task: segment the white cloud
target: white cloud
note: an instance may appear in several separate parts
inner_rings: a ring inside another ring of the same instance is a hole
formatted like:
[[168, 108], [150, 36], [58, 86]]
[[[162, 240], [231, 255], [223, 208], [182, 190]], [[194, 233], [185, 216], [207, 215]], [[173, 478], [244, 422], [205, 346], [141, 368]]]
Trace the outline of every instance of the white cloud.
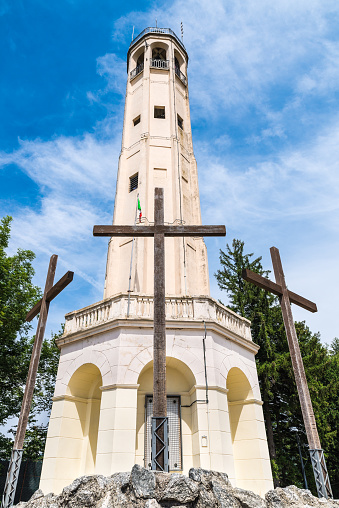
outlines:
[[104, 91], [112, 90], [117, 92], [124, 96], [125, 95], [126, 83], [127, 70], [126, 69], [126, 61], [119, 58], [116, 54], [112, 53], [108, 53], [103, 56], [97, 58], [97, 71], [100, 76], [104, 76], [107, 81], [107, 87]]
[[339, 209], [339, 175], [338, 171], [339, 149], [339, 118], [309, 145], [293, 150], [284, 149], [272, 159], [271, 154], [266, 157], [262, 156], [260, 162], [250, 166], [246, 166], [246, 161], [232, 160], [232, 156], [228, 156], [228, 165], [223, 163], [206, 149], [197, 153], [199, 165], [205, 170], [200, 171], [200, 192], [207, 220], [221, 220], [225, 217], [239, 228], [255, 221], [265, 222], [302, 219], [315, 220], [334, 233], [338, 229], [337, 213]]
[[82, 137], [59, 137], [50, 141], [32, 140], [19, 140], [20, 148], [11, 153], [0, 152], [0, 166], [15, 163], [41, 187], [45, 187], [50, 191], [58, 192], [62, 195], [78, 195], [83, 194], [98, 195], [107, 199], [112, 197], [111, 186], [114, 182], [114, 173], [111, 166], [116, 165], [120, 147], [116, 140], [108, 140], [100, 141], [90, 134], [86, 134]]
[[[102, 141], [97, 139], [92, 135], [87, 134], [82, 137], [61, 137], [45, 142], [38, 139], [33, 141], [20, 141], [20, 147], [12, 153], [0, 153], [0, 165], [15, 164], [38, 184], [41, 194], [41, 199], [37, 206], [16, 209], [12, 226], [10, 249], [16, 250], [16, 246], [23, 246], [34, 251], [37, 256], [37, 277], [42, 276], [48, 263], [48, 257], [53, 253], [59, 254], [59, 264], [72, 269], [98, 292], [102, 293], [105, 249], [102, 249], [102, 243], [92, 237], [92, 226], [97, 223], [111, 223], [115, 190], [116, 170], [120, 144], [120, 139], [114, 139]], [[101, 264], [95, 261], [101, 258]]]

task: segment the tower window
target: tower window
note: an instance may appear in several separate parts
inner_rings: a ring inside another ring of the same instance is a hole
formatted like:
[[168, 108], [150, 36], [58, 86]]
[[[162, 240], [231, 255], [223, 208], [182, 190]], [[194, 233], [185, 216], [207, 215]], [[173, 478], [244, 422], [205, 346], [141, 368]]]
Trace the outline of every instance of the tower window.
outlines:
[[155, 106], [154, 109], [154, 118], [156, 118], [165, 119], [165, 107], [161, 106]]
[[183, 130], [183, 119], [178, 115], [177, 114], [177, 118], [178, 126], [181, 127], [179, 128]]
[[137, 117], [133, 119], [133, 122], [134, 126], [135, 126], [140, 123], [140, 120], [141, 118], [139, 114]]
[[130, 177], [129, 193], [130, 192], [131, 192], [138, 188], [138, 173], [137, 173]]

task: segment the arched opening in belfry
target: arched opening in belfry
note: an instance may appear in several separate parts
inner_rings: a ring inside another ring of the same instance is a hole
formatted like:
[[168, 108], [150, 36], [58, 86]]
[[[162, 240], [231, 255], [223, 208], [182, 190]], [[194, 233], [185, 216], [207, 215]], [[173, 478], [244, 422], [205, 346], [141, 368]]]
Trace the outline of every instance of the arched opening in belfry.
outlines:
[[174, 52], [174, 56], [175, 70], [182, 71], [183, 73], [184, 69], [184, 59], [180, 53], [175, 49]]
[[176, 50], [174, 50], [174, 66], [175, 74], [180, 78], [182, 82], [186, 85], [186, 80], [185, 71], [186, 73], [185, 66], [185, 62], [181, 54]]
[[166, 50], [163, 48], [159, 47], [155, 47], [152, 51], [152, 59], [157, 60], [162, 60], [162, 61], [166, 60]]
[[100, 371], [95, 365], [87, 363], [81, 366], [72, 376], [69, 382], [67, 389], [66, 401], [64, 418], [68, 420], [65, 426], [65, 434], [69, 434], [72, 439], [72, 457], [78, 469], [78, 474], [73, 477], [86, 474], [93, 474], [95, 471], [96, 458], [100, 411], [102, 378]]
[[167, 57], [167, 48], [163, 46], [158, 45], [158, 46], [152, 48], [152, 50], [151, 67], [155, 68], [164, 69], [168, 69], [169, 67]]
[[138, 56], [136, 64], [137, 68], [141, 69], [139, 70], [143, 69], [144, 65], [144, 52], [143, 52]]
[[130, 68], [129, 70], [130, 74], [130, 78], [132, 79], [142, 72], [144, 68], [144, 60], [145, 56], [144, 47], [144, 46], [140, 47], [132, 54], [130, 62]]
[[[194, 466], [193, 459], [194, 410], [194, 406], [188, 407], [195, 398], [195, 392], [194, 388], [196, 384], [195, 378], [191, 370], [181, 361], [171, 357], [166, 357], [167, 408], [167, 414], [169, 422], [169, 465], [170, 471], [187, 471]], [[153, 412], [153, 360], [142, 369], [138, 379], [137, 420], [136, 445], [136, 462], [150, 470], [151, 465], [151, 419]]]
[[229, 370], [226, 384], [228, 391], [227, 395], [228, 402], [231, 436], [233, 448], [234, 463], [237, 486], [242, 486], [242, 480], [248, 479], [248, 460], [250, 456], [248, 452], [251, 446], [251, 442], [257, 438], [255, 421], [256, 417], [255, 412], [255, 405], [253, 402], [253, 394], [251, 386], [245, 374], [238, 367], [234, 367]]

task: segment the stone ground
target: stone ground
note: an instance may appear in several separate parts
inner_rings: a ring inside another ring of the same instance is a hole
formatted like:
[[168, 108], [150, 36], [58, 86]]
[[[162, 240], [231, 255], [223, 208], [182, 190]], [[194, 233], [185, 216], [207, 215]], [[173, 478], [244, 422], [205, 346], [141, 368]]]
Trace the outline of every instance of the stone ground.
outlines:
[[188, 477], [180, 474], [171, 473], [152, 472], [136, 464], [130, 473], [116, 473], [109, 477], [98, 475], [84, 476], [77, 479], [70, 485], [64, 488], [60, 495], [48, 494], [44, 496], [41, 490], [36, 491], [29, 501], [17, 504], [16, 508], [76, 508], [83, 507], [106, 508], [118, 507], [125, 508], [129, 507], [134, 508], [177, 508], [181, 507], [194, 508], [271, 508], [300, 507], [339, 508], [339, 501], [315, 498], [308, 490], [303, 490], [293, 486], [268, 491], [264, 499], [250, 491], [233, 488], [226, 474], [200, 469], [190, 469]]

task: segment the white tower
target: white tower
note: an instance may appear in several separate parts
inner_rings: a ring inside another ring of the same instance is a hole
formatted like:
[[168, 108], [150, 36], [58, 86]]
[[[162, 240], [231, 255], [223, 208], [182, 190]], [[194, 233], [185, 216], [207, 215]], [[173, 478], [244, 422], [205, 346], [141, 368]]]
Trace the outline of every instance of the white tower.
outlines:
[[[201, 224], [201, 219], [196, 160], [193, 152], [187, 79], [188, 56], [182, 43], [171, 30], [156, 30], [142, 32], [133, 42], [128, 52], [128, 75], [123, 132], [114, 211], [114, 224], [133, 224], [136, 216], [137, 194], [140, 201], [143, 219], [146, 223], [153, 222], [154, 186], [164, 187], [165, 213], [165, 222], [172, 223]], [[206, 248], [203, 239], [190, 239], [174, 238], [166, 240], [166, 294], [174, 296], [193, 295], [209, 295], [209, 284]], [[104, 299], [128, 290], [132, 240], [112, 238], [109, 246]], [[148, 254], [152, 251], [152, 238], [138, 238], [133, 248], [131, 291], [140, 294], [151, 294], [153, 290], [153, 256]]]
[[[152, 415], [153, 273], [153, 238], [114, 238], [109, 242], [104, 299], [86, 308], [67, 314], [64, 335], [58, 342], [61, 353], [40, 485], [44, 492], [59, 492], [79, 475], [95, 473], [109, 475], [115, 472], [130, 470], [135, 462], [150, 467], [150, 419]], [[206, 249], [203, 239], [167, 238], [165, 254], [166, 274], [166, 308], [167, 376], [170, 470], [187, 473], [192, 466], [227, 472], [233, 484], [263, 494], [273, 486], [255, 360], [258, 346], [251, 341], [250, 323], [210, 297]], [[170, 29], [148, 28], [132, 41], [128, 53], [128, 69], [123, 135], [114, 212], [114, 224], [132, 224], [136, 221], [152, 222], [154, 187], [165, 188], [165, 222], [201, 223], [196, 161], [193, 154], [187, 82], [187, 54], [183, 44]], [[139, 198], [142, 216], [138, 209]]]

